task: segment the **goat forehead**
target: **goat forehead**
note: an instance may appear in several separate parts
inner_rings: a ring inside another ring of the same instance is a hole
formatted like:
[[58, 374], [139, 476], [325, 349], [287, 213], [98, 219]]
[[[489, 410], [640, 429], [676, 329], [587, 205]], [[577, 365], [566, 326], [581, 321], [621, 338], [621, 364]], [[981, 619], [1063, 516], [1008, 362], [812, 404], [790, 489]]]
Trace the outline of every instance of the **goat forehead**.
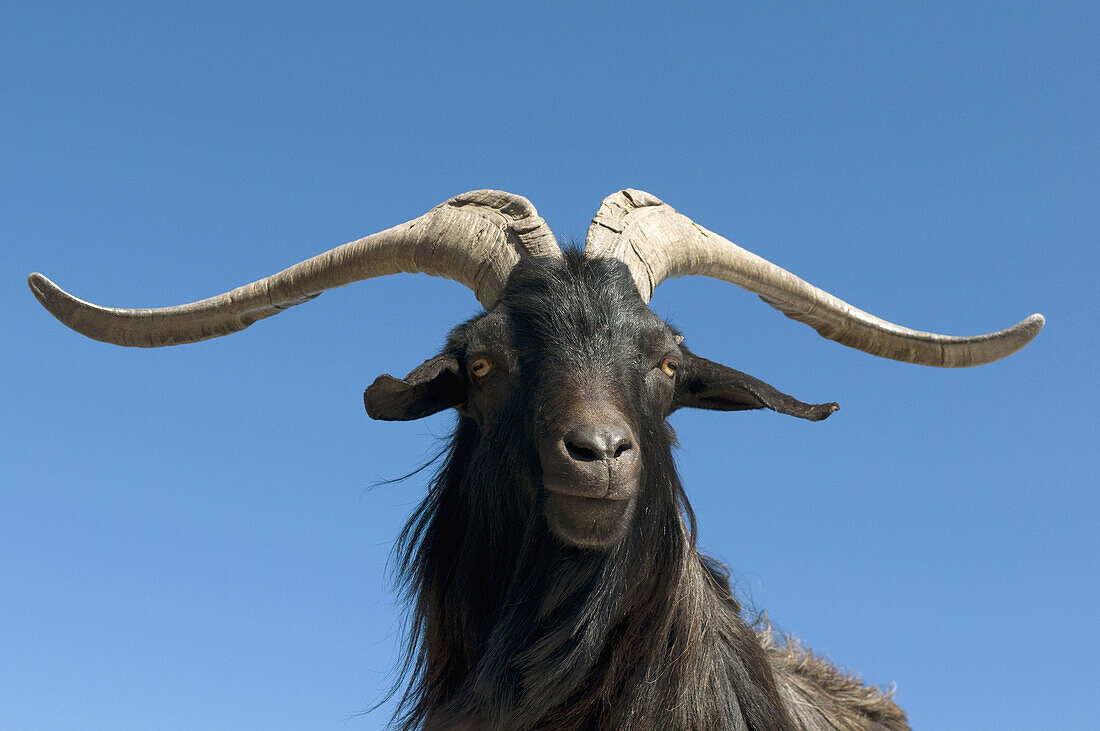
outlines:
[[526, 261], [517, 266], [502, 299], [517, 336], [530, 349], [548, 350], [547, 355], [558, 353], [599, 353], [603, 355], [637, 346], [647, 331], [664, 327], [639, 296], [628, 271], [620, 262], [609, 260], [587, 260], [574, 251], [559, 261]]
[[572, 370], [606, 371], [627, 366], [634, 362], [649, 339], [643, 336], [656, 324], [647, 309], [625, 302], [614, 293], [579, 286], [566, 291], [548, 291], [537, 302], [511, 311], [517, 347], [523, 358]]
[[676, 345], [674, 331], [652, 313], [638, 294], [628, 270], [617, 260], [585, 260], [582, 254], [570, 250], [563, 259], [523, 259], [514, 270], [495, 308], [453, 330], [448, 346], [467, 355], [485, 353], [495, 357], [501, 365], [529, 383], [526, 387], [538, 389], [588, 391], [596, 386], [611, 390], [635, 380], [637, 370]]

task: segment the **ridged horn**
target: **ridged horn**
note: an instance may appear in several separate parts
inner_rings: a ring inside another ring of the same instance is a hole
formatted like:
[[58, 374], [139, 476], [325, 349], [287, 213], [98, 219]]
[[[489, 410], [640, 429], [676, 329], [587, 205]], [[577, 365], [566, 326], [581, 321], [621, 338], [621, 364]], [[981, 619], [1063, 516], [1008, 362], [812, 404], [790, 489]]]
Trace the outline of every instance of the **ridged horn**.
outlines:
[[65, 325], [90, 338], [123, 346], [155, 347], [194, 342], [240, 331], [255, 322], [313, 298], [324, 291], [366, 279], [403, 272], [423, 273], [455, 280], [469, 287], [487, 310], [493, 306], [513, 265], [523, 256], [561, 256], [561, 252], [551, 231], [527, 198], [497, 190], [477, 190], [454, 197], [416, 219], [325, 252], [271, 276], [214, 297], [179, 306], [150, 309], [105, 308], [75, 298], [38, 273], [31, 274], [27, 283], [42, 305]]
[[733, 283], [755, 294], [788, 317], [813, 327], [824, 337], [874, 355], [917, 364], [944, 367], [964, 367], [980, 365], [1002, 359], [1027, 345], [1043, 329], [1044, 317], [1038, 313], [1003, 331], [970, 337], [957, 337], [913, 330], [885, 321], [853, 306], [812, 285], [784, 269], [707, 230], [648, 193], [627, 189], [605, 198], [589, 229], [586, 240], [586, 256], [618, 258], [628, 266], [642, 298], [648, 302], [654, 289], [667, 278], [701, 274]]

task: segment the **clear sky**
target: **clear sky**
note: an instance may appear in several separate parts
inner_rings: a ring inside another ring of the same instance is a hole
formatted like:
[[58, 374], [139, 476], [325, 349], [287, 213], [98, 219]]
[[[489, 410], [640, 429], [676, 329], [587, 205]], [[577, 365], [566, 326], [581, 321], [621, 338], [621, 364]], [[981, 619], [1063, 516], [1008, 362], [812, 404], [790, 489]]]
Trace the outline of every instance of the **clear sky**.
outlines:
[[424, 491], [424, 477], [370, 489], [419, 465], [451, 430], [451, 414], [411, 423], [372, 423], [362, 410], [361, 391], [381, 372], [401, 375], [437, 351], [449, 327], [479, 311], [471, 292], [453, 282], [408, 274], [342, 288], [228, 338], [160, 350], [124, 349], [83, 339], [41, 310], [23, 283], [36, 270], [83, 298], [114, 307], [177, 304], [226, 291], [344, 242], [410, 219], [463, 190], [497, 187], [529, 197], [561, 239], [580, 241], [602, 197], [626, 186], [650, 191], [701, 223], [862, 308], [909, 327], [963, 335], [997, 330], [1042, 311], [1048, 328], [1022, 353], [984, 368], [940, 371], [878, 359], [824, 340], [731, 285], [697, 278], [663, 285], [652, 306], [683, 329], [692, 348], [809, 401], [839, 401], [842, 411], [816, 425], [768, 413], [678, 412], [672, 420], [684, 448], [676, 456], [701, 524], [701, 546], [730, 563], [741, 597], [809, 645], [877, 685], [897, 684], [897, 699], [919, 729], [1090, 728], [1100, 715], [1098, 675], [1097, 280], [1100, 271], [1097, 4], [1072, 2], [763, 4], [421, 3], [30, 3], [0, 8], [0, 234], [3, 238], [0, 491], [0, 728], [52, 729], [377, 729], [387, 708], [359, 717], [385, 689], [400, 646], [401, 608], [385, 566], [393, 538]]

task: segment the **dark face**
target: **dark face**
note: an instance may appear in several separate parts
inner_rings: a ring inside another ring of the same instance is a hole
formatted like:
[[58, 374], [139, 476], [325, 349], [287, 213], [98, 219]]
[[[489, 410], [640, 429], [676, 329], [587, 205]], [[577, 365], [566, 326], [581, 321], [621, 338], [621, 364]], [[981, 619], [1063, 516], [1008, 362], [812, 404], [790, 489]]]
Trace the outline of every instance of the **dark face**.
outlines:
[[595, 548], [612, 546], [623, 536], [644, 497], [642, 489], [647, 453], [646, 426], [660, 423], [676, 407], [689, 406], [727, 410], [769, 407], [808, 418], [825, 418], [834, 408], [804, 405], [741, 373], [694, 356], [681, 345], [683, 338], [646, 307], [623, 264], [610, 260], [589, 261], [574, 253], [561, 261], [530, 259], [518, 263], [494, 309], [453, 330], [444, 353], [426, 362], [401, 381], [383, 375], [364, 394], [368, 411], [374, 418], [411, 419], [452, 406], [478, 426], [488, 449], [497, 430], [519, 430], [539, 470], [539, 502], [550, 530], [565, 544]]
[[626, 270], [620, 265], [586, 266], [580, 276], [545, 276], [544, 272], [520, 270], [511, 278], [508, 290], [491, 314], [471, 324], [464, 355], [469, 385], [468, 414], [484, 422], [494, 418], [509, 394], [518, 394], [529, 417], [529, 437], [541, 467], [542, 510], [552, 531], [567, 544], [594, 547], [607, 546], [619, 540], [637, 507], [646, 454], [640, 435], [643, 420], [663, 420], [671, 409], [677, 368], [683, 357], [679, 336], [649, 311], [638, 295]]

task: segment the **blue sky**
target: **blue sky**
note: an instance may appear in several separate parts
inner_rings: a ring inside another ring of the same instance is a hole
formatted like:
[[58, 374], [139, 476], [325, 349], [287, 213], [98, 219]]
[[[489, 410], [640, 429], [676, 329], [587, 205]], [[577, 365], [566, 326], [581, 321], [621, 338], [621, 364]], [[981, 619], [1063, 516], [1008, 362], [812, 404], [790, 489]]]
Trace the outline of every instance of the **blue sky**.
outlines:
[[664, 284], [651, 304], [685, 331], [693, 351], [750, 373], [807, 401], [840, 401], [842, 412], [818, 425], [764, 413], [678, 412], [672, 419], [684, 448], [676, 456], [701, 524], [701, 547], [730, 563], [740, 595], [809, 645], [878, 685], [894, 683], [917, 728], [1087, 728], [1100, 713], [1096, 687], [1098, 644], [1097, 440], [1098, 104], [1097, 6], [1089, 3], [755, 4], [432, 4], [62, 3], [7, 3], [0, 12], [0, 230], [3, 234], [0, 495], [0, 726], [7, 728], [381, 728], [387, 709], [357, 717], [381, 696], [400, 647], [401, 610], [385, 566], [391, 543], [424, 489], [423, 478], [369, 489], [422, 463], [453, 425], [450, 414], [403, 425], [368, 420], [360, 392], [382, 371], [401, 375], [438, 350], [449, 327], [479, 311], [463, 286], [418, 275], [375, 280], [333, 292], [234, 336], [185, 347], [134, 351], [85, 340], [53, 321], [24, 287], [27, 273], [40, 270], [80, 297], [111, 306], [173, 305], [229, 290], [331, 247], [417, 216], [460, 191], [492, 186], [528, 196], [561, 239], [581, 241], [601, 198], [625, 186], [646, 189], [706, 226], [858, 306], [903, 325], [953, 334], [987, 333], [1042, 311], [1048, 327], [1024, 352], [981, 369], [937, 370], [877, 359], [824, 340], [731, 285], [697, 278]]

